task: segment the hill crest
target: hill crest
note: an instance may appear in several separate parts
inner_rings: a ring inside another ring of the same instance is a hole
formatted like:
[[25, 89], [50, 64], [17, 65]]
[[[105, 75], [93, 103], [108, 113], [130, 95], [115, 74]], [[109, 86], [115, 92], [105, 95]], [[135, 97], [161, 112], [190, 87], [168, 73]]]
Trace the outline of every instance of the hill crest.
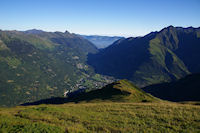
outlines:
[[48, 99], [44, 99], [36, 102], [21, 104], [26, 106], [29, 105], [50, 104], [62, 104], [72, 102], [78, 103], [85, 102], [93, 103], [94, 102], [132, 102], [130, 103], [139, 102], [154, 102], [159, 101], [161, 100], [145, 92], [141, 89], [137, 87], [129, 81], [127, 80], [121, 80], [117, 81], [107, 85], [100, 89], [93, 90], [88, 92], [84, 92], [76, 91], [72, 92], [67, 98], [60, 97], [56, 97]]

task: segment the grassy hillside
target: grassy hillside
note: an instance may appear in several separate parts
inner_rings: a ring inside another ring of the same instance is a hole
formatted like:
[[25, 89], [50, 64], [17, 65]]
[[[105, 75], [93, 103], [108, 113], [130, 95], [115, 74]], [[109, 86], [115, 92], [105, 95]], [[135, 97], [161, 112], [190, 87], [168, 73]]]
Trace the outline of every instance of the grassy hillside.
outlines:
[[95, 90], [75, 96], [71, 98], [69, 98], [69, 101], [75, 102], [79, 102], [83, 101], [88, 102], [106, 101], [121, 102], [149, 102], [158, 101], [160, 100], [154, 97], [149, 94], [145, 93], [142, 89], [140, 89], [127, 80], [119, 80], [119, 81], [109, 84], [104, 87], [100, 89]]
[[126, 80], [121, 80], [117, 81], [107, 85], [104, 87], [103, 88], [89, 91], [82, 92], [80, 90], [74, 91], [68, 94], [68, 97], [64, 98], [65, 97], [56, 97], [33, 102], [29, 103], [25, 103], [22, 105], [30, 105], [49, 104], [62, 104], [72, 102], [80, 103], [81, 102], [89, 102], [89, 103], [103, 102], [107, 101], [108, 102], [160, 102], [161, 100], [145, 92], [141, 89], [132, 84], [130, 81]]
[[184, 133], [182, 132], [188, 133], [189, 132], [196, 133], [200, 131], [200, 106], [188, 105], [184, 105], [173, 103], [120, 103], [98, 103], [76, 104], [50, 105], [28, 106], [24, 107], [8, 108], [0, 108], [0, 132], [32, 132], [36, 133], [43, 132], [52, 132], [56, 133], [73, 132], [155, 132], [153, 133], [166, 132], [175, 133], [179, 132]]
[[200, 106], [195, 105], [191, 105], [188, 103], [181, 104], [164, 101], [154, 97], [140, 89], [127, 80], [121, 80], [110, 84], [102, 88], [83, 93], [75, 93], [76, 91], [72, 92], [70, 97], [66, 98], [55, 98], [47, 99], [31, 103], [23, 104], [28, 106], [19, 106], [11, 108], [0, 108], [0, 132], [46, 132], [62, 133], [67, 132], [155, 132], [153, 133], [166, 132], [174, 133], [181, 132], [200, 132]]
[[130, 38], [120, 40], [114, 43], [108, 47], [102, 50], [95, 54], [90, 54], [88, 57], [88, 63], [94, 67], [96, 72], [101, 74], [110, 75], [119, 78], [123, 78], [128, 79], [132, 81], [139, 86], [144, 86], [152, 84], [159, 83], [172, 80], [181, 78], [191, 73], [200, 72], [200, 66], [199, 62], [200, 54], [200, 37], [199, 39], [200, 28], [193, 28], [191, 27], [185, 28], [169, 26], [170, 27], [165, 28], [158, 32], [153, 32], [142, 37]]
[[190, 75], [189, 75], [176, 81], [171, 82], [167, 83], [164, 83], [147, 86], [143, 88], [142, 89], [147, 92], [150, 93], [156, 97], [167, 100], [174, 101], [200, 101], [200, 95], [199, 97], [200, 91], [200, 74], [192, 74]]
[[[62, 96], [65, 91], [69, 89], [76, 89], [86, 87], [91, 88], [95, 86], [101, 86], [105, 83], [107, 78], [100, 75], [95, 74], [93, 70], [86, 62], [88, 53], [96, 52], [97, 50], [93, 44], [79, 36], [66, 32], [65, 33], [59, 32], [46, 32], [42, 31], [34, 32], [4, 31], [0, 31], [0, 100], [0, 106], [10, 106], [17, 105], [21, 104], [25, 102], [29, 102], [51, 97], [54, 96]], [[107, 81], [109, 82], [109, 77]]]

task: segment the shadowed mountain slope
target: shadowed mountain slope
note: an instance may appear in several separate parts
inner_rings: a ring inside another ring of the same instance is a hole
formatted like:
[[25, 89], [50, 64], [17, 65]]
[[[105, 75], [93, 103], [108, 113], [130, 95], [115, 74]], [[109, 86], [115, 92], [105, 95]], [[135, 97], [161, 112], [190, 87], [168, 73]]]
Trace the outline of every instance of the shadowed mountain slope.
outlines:
[[110, 46], [94, 54], [89, 54], [88, 59], [88, 63], [95, 68], [95, 72], [102, 74], [109, 75], [113, 76], [117, 78], [125, 78], [133, 81], [136, 85], [140, 86], [144, 86], [161, 82], [174, 80], [183, 77], [189, 73], [200, 72], [200, 64], [199, 60], [200, 56], [200, 28], [193, 28], [191, 27], [185, 28], [169, 26], [170, 27], [165, 28], [158, 32], [153, 32], [143, 37], [130, 38], [118, 40]]
[[143, 90], [151, 94], [156, 97], [167, 100], [174, 101], [200, 101], [200, 95], [199, 97], [200, 91], [200, 74], [193, 74], [185, 77], [176, 81], [168, 83], [155, 84], [155, 85], [148, 86], [143, 88]]

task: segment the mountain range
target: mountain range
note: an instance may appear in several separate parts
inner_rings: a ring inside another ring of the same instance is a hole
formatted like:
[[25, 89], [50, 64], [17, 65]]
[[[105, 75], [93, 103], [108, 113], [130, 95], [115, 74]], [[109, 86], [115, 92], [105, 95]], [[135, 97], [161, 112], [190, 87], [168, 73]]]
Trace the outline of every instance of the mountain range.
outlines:
[[108, 47], [110, 45], [116, 41], [125, 37], [115, 36], [106, 36], [92, 35], [81, 35], [82, 37], [88, 40], [93, 43], [96, 47], [100, 49]]
[[35, 101], [41, 99], [47, 98], [53, 96], [62, 96], [65, 91], [71, 89], [88, 88], [92, 88], [98, 86], [102, 86], [109, 79], [102, 76], [94, 73], [93, 69], [86, 63], [88, 53], [94, 53], [98, 51], [98, 50], [92, 43], [85, 39], [75, 34], [72, 34], [68, 32], [45, 32], [40, 30], [32, 29], [34, 30], [22, 31], [0, 31], [0, 99], [0, 105], [15, 105], [26, 102], [31, 101]]
[[99, 52], [88, 55], [88, 63], [94, 68], [96, 72], [100, 74], [113, 76], [121, 79], [125, 78], [130, 80], [138, 86], [143, 87], [147, 85], [170, 81], [174, 80], [179, 79], [191, 73], [195, 73], [200, 72], [200, 61], [199, 63], [200, 55], [200, 28], [196, 28], [190, 27], [186, 28], [169, 26], [165, 28], [158, 32], [152, 32], [142, 37], [131, 37], [126, 39], [124, 38], [117, 41], [108, 47], [99, 51]]
[[[140, 88], [146, 86], [151, 89], [143, 89], [154, 96], [168, 100], [176, 101], [185, 100], [193, 94], [185, 95], [186, 91], [179, 93], [180, 89], [174, 90], [174, 96], [170, 97], [173, 88], [179, 88], [166, 82], [172, 81], [180, 83], [177, 80], [186, 76], [186, 75], [200, 72], [200, 64], [199, 60], [200, 56], [200, 28], [196, 28], [190, 27], [186, 28], [169, 26], [158, 32], [152, 32], [142, 37], [121, 38], [113, 43], [113, 44], [103, 49], [99, 49], [91, 42], [79, 35], [67, 32], [47, 32], [34, 29], [26, 31], [4, 31], [0, 30], [0, 100], [0, 106], [11, 106], [36, 101], [53, 97], [60, 97], [69, 90], [84, 90], [89, 91], [101, 88], [117, 79], [127, 79], [131, 81]], [[158, 83], [162, 83], [166, 85], [165, 87], [159, 85], [155, 86], [147, 86]], [[178, 99], [178, 95], [184, 95], [184, 99]], [[193, 83], [190, 79], [188, 83]], [[161, 88], [158, 93], [157, 88]], [[106, 95], [106, 91], [101, 94]], [[89, 98], [91, 93], [87, 93]], [[166, 92], [166, 96], [162, 94]], [[195, 91], [191, 90], [192, 92], [196, 92], [196, 88]], [[94, 96], [96, 96], [96, 91]]]

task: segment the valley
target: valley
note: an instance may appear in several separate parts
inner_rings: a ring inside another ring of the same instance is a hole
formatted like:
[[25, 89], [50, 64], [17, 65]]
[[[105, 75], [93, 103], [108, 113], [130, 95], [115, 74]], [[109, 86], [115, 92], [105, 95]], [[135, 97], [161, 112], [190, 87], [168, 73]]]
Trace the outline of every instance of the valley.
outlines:
[[1, 20], [0, 25], [0, 133], [200, 133], [200, 19], [199, 15], [200, 9], [200, 0], [194, 0], [72, 0], [0, 0], [0, 16]]
[[94, 73], [93, 69], [86, 62], [88, 53], [93, 53], [98, 51], [94, 45], [88, 41], [74, 34], [72, 34], [66, 31], [65, 33], [57, 32], [46, 32], [39, 30], [29, 30], [24, 32], [18, 31], [0, 31], [0, 76], [1, 74], [0, 83], [0, 106], [12, 106], [21, 104], [25, 102], [38, 100], [51, 97], [58, 96], [63, 96], [63, 94], [66, 90], [73, 89], [88, 88], [92, 89], [99, 88], [105, 85], [114, 81], [114, 78], [108, 76], [104, 76]]
[[26, 31], [0, 31], [0, 73], [1, 77], [0, 82], [0, 132], [107, 132], [175, 132], [199, 132], [200, 128], [199, 124], [200, 120], [199, 91], [200, 73], [198, 58], [199, 60], [199, 45], [200, 39], [198, 35], [200, 32], [199, 28], [183, 28], [170, 26], [158, 32], [153, 32], [143, 37], [129, 38], [121, 38], [106, 48], [102, 49], [97, 49], [95, 45], [78, 35], [67, 32], [47, 32], [35, 29]]
[[[188, 101], [199, 100], [197, 95], [194, 99], [194, 95], [199, 93], [198, 87], [193, 87], [193, 82], [190, 80], [185, 91], [178, 90], [173, 86], [164, 90], [163, 88], [167, 86], [165, 83], [176, 81], [184, 77], [189, 74], [200, 72], [200, 65], [198, 61], [200, 48], [200, 39], [198, 35], [200, 34], [200, 29], [191, 27], [185, 28], [169, 26], [158, 32], [152, 32], [142, 37], [121, 38], [106, 48], [102, 49], [97, 49], [95, 45], [88, 40], [83, 38], [79, 35], [67, 32], [47, 32], [35, 29], [24, 31], [0, 31], [0, 73], [1, 77], [0, 82], [1, 83], [0, 90], [1, 106], [15, 106], [25, 103], [29, 103], [41, 100], [54, 98], [57, 97], [63, 97], [64, 93], [70, 90], [75, 91], [83, 88], [86, 93], [94, 90], [98, 90], [107, 85], [121, 79], [127, 79], [137, 86], [141, 88], [145, 91], [159, 98], [172, 101], [176, 101], [175, 97], [182, 97], [181, 101]], [[157, 91], [154, 91], [159, 83], [165, 85], [157, 87]], [[186, 93], [190, 86], [192, 87], [190, 91], [192, 93]], [[164, 92], [168, 97], [162, 97]], [[173, 98], [167, 98], [173, 93]], [[104, 40], [109, 40], [107, 36]], [[102, 36], [100, 40], [104, 39]], [[156, 85], [154, 86], [149, 86], [147, 85]], [[199, 81], [197, 76], [196, 80]]]
[[88, 40], [94, 44], [98, 49], [102, 49], [107, 47], [114, 43], [116, 41], [125, 37], [113, 36], [105, 36], [91, 35], [81, 35], [82, 37]]

